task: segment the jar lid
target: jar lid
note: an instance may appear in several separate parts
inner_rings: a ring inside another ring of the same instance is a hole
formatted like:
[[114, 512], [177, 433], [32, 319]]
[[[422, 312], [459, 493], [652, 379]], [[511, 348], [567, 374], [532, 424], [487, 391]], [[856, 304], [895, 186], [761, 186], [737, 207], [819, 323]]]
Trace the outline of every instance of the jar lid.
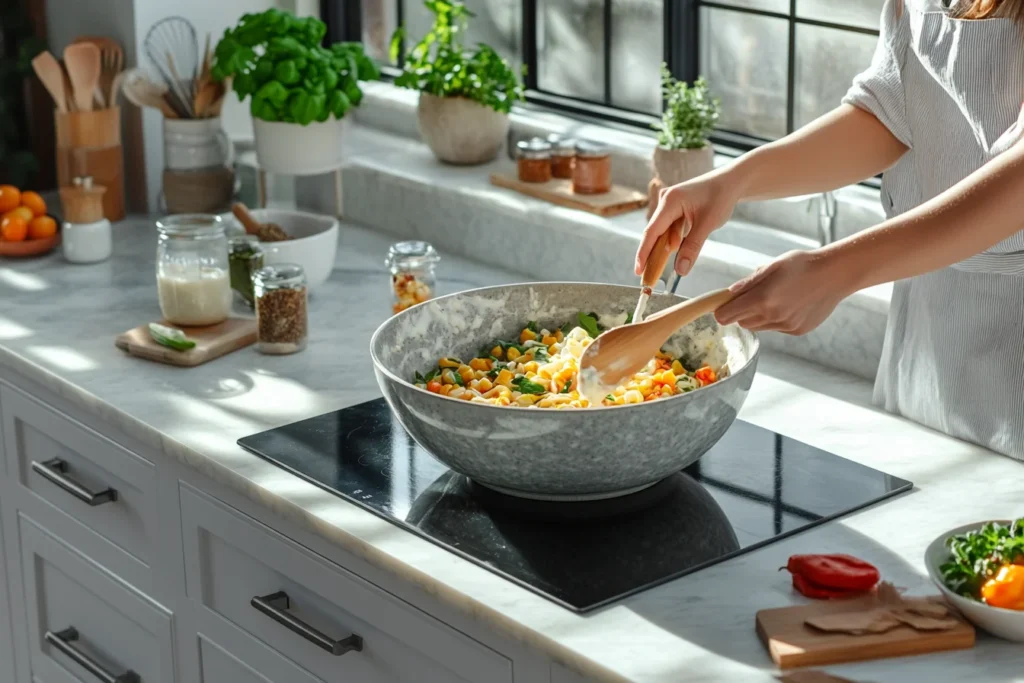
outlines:
[[556, 133], [552, 133], [546, 138], [552, 147], [553, 153], [559, 156], [564, 156], [575, 155], [577, 142], [573, 137], [565, 137]]
[[224, 225], [220, 216], [211, 214], [178, 214], [163, 217], [156, 221], [156, 227], [161, 235], [169, 237], [193, 239], [206, 239], [224, 236]]
[[229, 253], [234, 254], [258, 254], [263, 252], [257, 235], [244, 234], [230, 238], [229, 243]]
[[520, 158], [531, 159], [545, 159], [550, 157], [552, 147], [550, 143], [540, 138], [533, 138], [529, 140], [524, 140], [517, 143], [517, 153]]
[[253, 274], [254, 283], [258, 283], [262, 286], [272, 286], [281, 287], [295, 285], [303, 285], [306, 281], [305, 273], [302, 267], [296, 264], [277, 264], [273, 265], [265, 266]]
[[609, 156], [610, 152], [609, 147], [596, 142], [585, 140], [576, 141], [576, 154], [581, 157], [588, 158], [597, 158]]
[[434, 248], [429, 243], [422, 241], [407, 241], [394, 244], [390, 247], [385, 264], [390, 269], [417, 270], [427, 266], [432, 266], [440, 261], [440, 257]]

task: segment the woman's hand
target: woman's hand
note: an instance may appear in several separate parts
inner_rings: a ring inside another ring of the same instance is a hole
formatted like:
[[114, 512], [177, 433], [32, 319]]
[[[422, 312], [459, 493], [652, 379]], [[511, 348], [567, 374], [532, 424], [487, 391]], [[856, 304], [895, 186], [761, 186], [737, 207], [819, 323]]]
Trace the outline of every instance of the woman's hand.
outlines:
[[638, 275], [642, 274], [655, 242], [667, 231], [671, 230], [670, 247], [672, 251], [678, 250], [675, 263], [675, 271], [681, 275], [687, 275], [711, 232], [721, 226], [729, 219], [738, 200], [738, 195], [729, 189], [730, 185], [722, 172], [713, 172], [681, 184], [662, 189], [657, 207], [646, 229], [636, 257], [635, 269]]
[[806, 334], [821, 324], [832, 312], [838, 303], [852, 292], [842, 271], [831, 259], [831, 253], [820, 251], [791, 251], [729, 288], [735, 295], [732, 300], [718, 309], [714, 315], [720, 324], [736, 323], [752, 331], [773, 330], [795, 335]]

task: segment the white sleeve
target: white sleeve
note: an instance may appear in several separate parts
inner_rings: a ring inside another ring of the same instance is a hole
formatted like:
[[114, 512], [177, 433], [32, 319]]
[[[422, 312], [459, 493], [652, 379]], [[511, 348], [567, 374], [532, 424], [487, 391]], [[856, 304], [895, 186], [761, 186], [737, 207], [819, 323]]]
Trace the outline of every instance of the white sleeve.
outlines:
[[[882, 10], [880, 34], [871, 65], [856, 77], [842, 102], [853, 105], [874, 115], [898, 139], [909, 148], [913, 145], [906, 114], [906, 96], [903, 80], [903, 67], [909, 44], [909, 24], [907, 3], [887, 0]], [[901, 12], [896, 6], [902, 5]]]

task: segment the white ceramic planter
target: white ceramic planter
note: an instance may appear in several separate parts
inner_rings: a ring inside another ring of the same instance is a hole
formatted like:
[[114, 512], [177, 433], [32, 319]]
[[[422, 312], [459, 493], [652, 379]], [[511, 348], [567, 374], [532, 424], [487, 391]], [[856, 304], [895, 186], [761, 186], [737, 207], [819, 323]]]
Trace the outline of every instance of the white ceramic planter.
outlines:
[[256, 155], [261, 169], [272, 173], [290, 175], [314, 175], [334, 171], [342, 165], [342, 142], [344, 122], [333, 117], [324, 122], [313, 122], [305, 126], [292, 123], [270, 122], [258, 119], [253, 119]]
[[665, 187], [681, 183], [709, 172], [714, 169], [714, 150], [710, 144], [702, 148], [689, 150], [671, 150], [660, 147], [655, 148], [653, 159], [654, 174]]
[[175, 171], [206, 169], [222, 166], [231, 168], [234, 158], [234, 149], [230, 140], [223, 130], [220, 117], [206, 119], [163, 119], [163, 130], [165, 169]]
[[509, 128], [509, 118], [507, 114], [501, 113], [466, 98], [442, 98], [421, 92], [417, 110], [419, 130], [423, 139], [440, 161], [460, 165], [476, 165], [494, 160], [505, 142]]

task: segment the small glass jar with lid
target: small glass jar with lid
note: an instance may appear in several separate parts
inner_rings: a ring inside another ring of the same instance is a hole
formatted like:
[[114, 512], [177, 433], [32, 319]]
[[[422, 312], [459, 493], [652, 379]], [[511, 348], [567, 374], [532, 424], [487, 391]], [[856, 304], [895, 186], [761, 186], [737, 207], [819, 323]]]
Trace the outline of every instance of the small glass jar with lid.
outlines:
[[550, 134], [547, 139], [552, 148], [551, 155], [551, 168], [553, 177], [561, 179], [572, 179], [573, 169], [576, 154], [576, 143], [575, 139], [562, 136], [558, 134]]
[[611, 191], [611, 158], [609, 149], [602, 145], [588, 141], [577, 141], [576, 146], [576, 153], [572, 177], [572, 188], [574, 193], [581, 194], [602, 194]]
[[552, 149], [551, 144], [541, 138], [534, 138], [529, 140], [524, 140], [517, 143], [517, 159], [518, 177], [520, 181], [528, 183], [544, 183], [550, 181], [552, 176]]
[[308, 297], [306, 276], [301, 266], [290, 264], [267, 265], [253, 274], [254, 294], [258, 333], [257, 348], [262, 353], [275, 355], [290, 354], [303, 350], [306, 346], [308, 333]]
[[434, 295], [436, 284], [436, 267], [440, 260], [439, 255], [429, 243], [421, 241], [407, 241], [394, 244], [390, 247], [386, 260], [386, 265], [390, 271], [393, 297], [393, 313], [397, 314], [415, 305], [430, 300]]
[[257, 236], [247, 234], [231, 238], [229, 242], [229, 271], [231, 288], [236, 292], [251, 309], [254, 305], [254, 294], [253, 275], [264, 265], [264, 253], [261, 247]]
[[230, 314], [232, 303], [232, 292], [230, 284], [227, 241], [223, 224], [219, 216], [206, 214], [181, 214], [159, 219], [156, 223], [158, 234], [156, 273], [159, 303], [164, 320], [170, 324], [188, 327], [210, 326], [224, 321]]

